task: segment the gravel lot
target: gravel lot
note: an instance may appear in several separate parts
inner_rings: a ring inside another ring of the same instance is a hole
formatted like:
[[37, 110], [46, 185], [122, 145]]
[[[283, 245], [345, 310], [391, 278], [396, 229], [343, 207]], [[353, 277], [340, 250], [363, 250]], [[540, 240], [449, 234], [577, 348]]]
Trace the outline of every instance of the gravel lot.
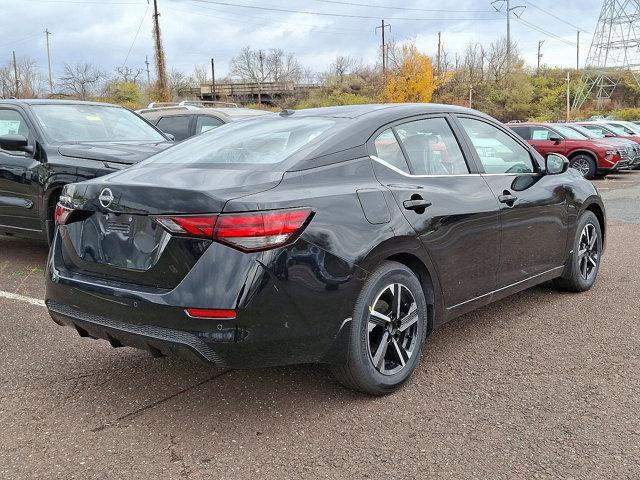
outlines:
[[[71, 330], [55, 326], [41, 305], [1, 297], [0, 362], [0, 478], [112, 479], [359, 478], [576, 478], [640, 478], [640, 260], [640, 172], [635, 171], [596, 181], [609, 210], [608, 250], [595, 288], [581, 295], [559, 293], [546, 286], [537, 287], [453, 321], [431, 335], [418, 371], [402, 391], [385, 398], [368, 398], [347, 391], [334, 382], [323, 367], [311, 366], [245, 371], [222, 371], [169, 359], [155, 359], [134, 349], [112, 349], [105, 343], [80, 338]], [[0, 290], [42, 300], [45, 247], [37, 243], [0, 239]]]

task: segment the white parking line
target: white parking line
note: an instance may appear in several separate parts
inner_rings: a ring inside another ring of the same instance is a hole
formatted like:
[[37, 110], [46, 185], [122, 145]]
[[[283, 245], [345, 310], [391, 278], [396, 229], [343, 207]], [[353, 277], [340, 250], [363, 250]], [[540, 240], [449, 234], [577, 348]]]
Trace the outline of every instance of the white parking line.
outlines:
[[42, 300], [17, 294], [9, 292], [0, 291], [0, 298], [4, 298], [8, 299], [21, 301], [25, 303], [44, 307], [45, 305], [44, 301]]

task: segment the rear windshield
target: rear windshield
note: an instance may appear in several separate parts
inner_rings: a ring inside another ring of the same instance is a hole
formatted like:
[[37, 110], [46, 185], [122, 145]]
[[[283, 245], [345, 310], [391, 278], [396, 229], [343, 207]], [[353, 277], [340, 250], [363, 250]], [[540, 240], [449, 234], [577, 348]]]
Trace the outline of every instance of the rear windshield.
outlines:
[[273, 164], [281, 162], [335, 125], [336, 119], [311, 117], [299, 118], [291, 118], [275, 116], [227, 124], [192, 138], [150, 158], [138, 165], [147, 165], [159, 163], [204, 165], [211, 164], [219, 165], [223, 164]]
[[78, 104], [42, 104], [33, 106], [32, 108], [43, 130], [56, 142], [144, 142], [155, 143], [167, 140], [154, 128], [135, 114], [124, 108], [106, 105]]

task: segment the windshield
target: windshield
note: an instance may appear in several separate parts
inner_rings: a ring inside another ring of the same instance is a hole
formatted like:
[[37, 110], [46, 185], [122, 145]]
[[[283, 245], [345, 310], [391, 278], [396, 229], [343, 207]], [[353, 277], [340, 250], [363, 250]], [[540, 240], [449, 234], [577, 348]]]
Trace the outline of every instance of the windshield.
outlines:
[[568, 127], [559, 125], [554, 125], [553, 127], [555, 130], [566, 138], [579, 140], [588, 138], [588, 137]]
[[608, 123], [607, 128], [616, 134], [622, 136], [627, 136], [628, 134], [623, 127]]
[[627, 133], [625, 134], [627, 135], [636, 135], [640, 134], [640, 128], [636, 125], [630, 122], [625, 122], [624, 124], [618, 123], [608, 124]]
[[40, 124], [47, 135], [57, 142], [147, 142], [151, 143], [167, 141], [164, 137], [155, 129], [135, 114], [124, 108], [106, 105], [74, 104], [43, 104], [41, 105], [33, 105], [33, 110]]
[[586, 128], [579, 125], [573, 125], [569, 128], [571, 128], [579, 132], [586, 137], [591, 139], [600, 138], [604, 138], [604, 134], [598, 133], [597, 131]]
[[205, 165], [210, 164], [273, 164], [281, 162], [330, 128], [336, 123], [335, 119], [311, 117], [295, 118], [277, 116], [227, 124], [190, 139], [154, 156], [139, 164], [139, 166], [158, 163]]

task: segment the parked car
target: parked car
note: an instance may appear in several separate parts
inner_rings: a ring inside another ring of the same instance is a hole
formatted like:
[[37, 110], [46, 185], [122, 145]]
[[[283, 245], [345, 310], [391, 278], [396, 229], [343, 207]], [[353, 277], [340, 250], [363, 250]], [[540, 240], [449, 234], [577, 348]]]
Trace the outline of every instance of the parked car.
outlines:
[[512, 130], [523, 138], [542, 155], [550, 153], [559, 153], [569, 158], [571, 167], [579, 171], [582, 176], [588, 179], [592, 179], [597, 175], [604, 175], [628, 165], [629, 160], [621, 155], [621, 150], [624, 150], [624, 155], [628, 157], [626, 149], [622, 149], [609, 143], [589, 139], [574, 130], [557, 124], [529, 123], [514, 125], [508, 125]]
[[601, 142], [611, 144], [618, 147], [624, 147], [620, 151], [623, 160], [625, 159], [625, 155], [627, 155], [629, 160], [629, 169], [640, 169], [640, 145], [632, 140], [620, 137], [610, 136], [606, 136], [593, 130], [586, 128], [582, 125], [571, 123], [562, 124], [562, 125], [572, 129], [590, 139], [596, 139]]
[[132, 346], [148, 350], [153, 355], [177, 354], [231, 368], [319, 362], [329, 364], [338, 379], [351, 388], [376, 395], [392, 392], [407, 380], [419, 362], [424, 341], [434, 328], [462, 314], [549, 279], [559, 288], [584, 292], [595, 282], [606, 239], [605, 209], [595, 187], [569, 167], [566, 157], [550, 153], [545, 159], [516, 134], [485, 114], [462, 107], [422, 104], [348, 106], [294, 111], [229, 124], [181, 143], [130, 168], [101, 178], [66, 186], [57, 208], [57, 231], [46, 270], [46, 305], [55, 323], [72, 327], [83, 337], [107, 339], [113, 347]]
[[137, 111], [140, 115], [166, 133], [172, 135], [178, 142], [230, 122], [259, 116], [272, 114], [272, 112], [246, 108], [239, 108], [236, 104], [220, 102], [208, 102], [182, 102], [175, 104], [150, 104], [148, 108]]
[[610, 138], [622, 138], [633, 141], [640, 144], [640, 135], [637, 135], [629, 133], [624, 129], [615, 126], [615, 125], [608, 122], [574, 122], [578, 125], [580, 125], [590, 130], [599, 135]]
[[100, 103], [56, 100], [0, 100], [0, 234], [46, 238], [52, 238], [54, 211], [61, 189], [65, 184], [89, 179], [110, 173], [142, 160], [173, 144], [167, 136], [136, 114], [119, 106]]

